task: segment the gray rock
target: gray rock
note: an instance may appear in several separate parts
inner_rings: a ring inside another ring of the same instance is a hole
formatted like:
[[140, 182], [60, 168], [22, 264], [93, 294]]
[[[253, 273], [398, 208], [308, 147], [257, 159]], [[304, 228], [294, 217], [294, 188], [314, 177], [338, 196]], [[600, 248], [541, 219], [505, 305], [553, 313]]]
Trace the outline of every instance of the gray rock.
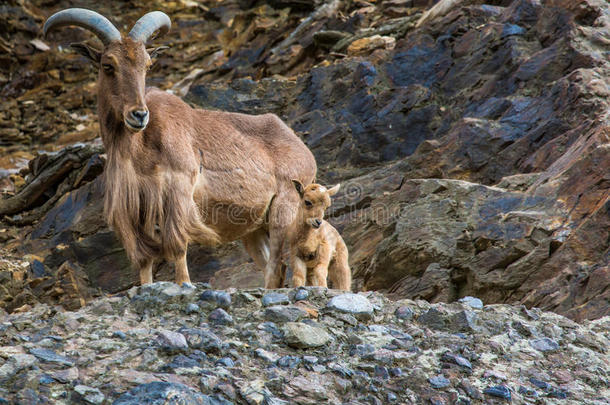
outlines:
[[294, 298], [295, 301], [300, 301], [305, 300], [309, 297], [309, 293], [307, 289], [303, 288], [299, 288], [296, 292]]
[[447, 387], [450, 385], [450, 380], [441, 375], [437, 375], [439, 376], [432, 377], [428, 379], [428, 381], [434, 388], [439, 389]]
[[263, 349], [259, 348], [254, 351], [254, 352], [256, 356], [264, 360], [269, 363], [274, 363], [278, 360], [279, 356], [275, 353], [270, 352]]
[[486, 388], [483, 392], [485, 394], [492, 396], [506, 399], [510, 401], [512, 397], [510, 390], [506, 386], [502, 385], [498, 385], [500, 386], [495, 386]]
[[299, 322], [287, 322], [282, 329], [284, 336], [284, 341], [290, 346], [298, 348], [313, 348], [322, 346], [330, 342], [332, 338], [325, 329], [319, 326], [314, 326]]
[[328, 309], [350, 314], [360, 319], [371, 319], [374, 310], [373, 306], [367, 298], [359, 294], [345, 293], [332, 298], [327, 305]]
[[199, 296], [200, 300], [207, 302], [212, 303], [217, 306], [223, 308], [228, 308], [231, 304], [232, 300], [231, 299], [231, 295], [224, 291], [206, 290]]
[[432, 308], [427, 311], [419, 316], [417, 319], [418, 322], [433, 329], [441, 330], [446, 328], [447, 320], [447, 316], [442, 313], [434, 308]]
[[74, 365], [73, 361], [67, 357], [60, 355], [49, 349], [37, 348], [33, 348], [29, 350], [29, 352], [43, 362], [48, 363], [53, 363], [63, 365], [70, 367]]
[[159, 405], [174, 404], [211, 405], [216, 404], [210, 396], [201, 394], [182, 384], [165, 382], [150, 382], [152, 383], [141, 384], [121, 395], [118, 399], [113, 402], [113, 405]]
[[190, 303], [186, 305], [185, 312], [187, 314], [192, 314], [197, 313], [200, 311], [200, 307], [196, 304], [194, 303]]
[[188, 344], [191, 348], [204, 350], [207, 353], [212, 353], [219, 354], [222, 350], [222, 340], [217, 335], [212, 332], [201, 329], [184, 328], [179, 330], [185, 337]]
[[157, 342], [160, 347], [164, 350], [168, 352], [172, 352], [183, 351], [189, 348], [186, 339], [184, 335], [180, 333], [167, 330], [161, 330], [157, 332]]
[[482, 300], [478, 298], [469, 296], [467, 296], [460, 299], [459, 300], [460, 303], [470, 306], [471, 308], [478, 309], [482, 309], [484, 305], [483, 304]]
[[79, 394], [86, 403], [94, 404], [98, 405], [104, 403], [105, 398], [104, 394], [98, 389], [83, 385], [77, 385], [74, 387], [74, 391]]
[[262, 305], [265, 307], [276, 305], [288, 304], [290, 302], [289, 298], [286, 294], [280, 293], [272, 292], [264, 295], [262, 299]]
[[208, 317], [209, 321], [217, 325], [228, 325], [233, 324], [233, 320], [232, 316], [228, 314], [225, 310], [221, 308], [217, 308], [210, 313]]
[[395, 316], [399, 319], [408, 320], [412, 319], [414, 314], [410, 307], [404, 306], [399, 306], [395, 311]]
[[155, 282], [153, 283], [144, 285], [140, 287], [139, 292], [140, 295], [144, 295], [159, 296], [163, 298], [168, 299], [179, 297], [187, 297], [193, 295], [197, 290], [190, 284], [185, 283], [181, 287], [175, 283], [171, 282]]
[[555, 351], [559, 349], [559, 345], [554, 339], [546, 338], [532, 339], [529, 342], [530, 346], [539, 351], [544, 352], [550, 352]]
[[290, 306], [276, 305], [277, 306], [272, 306], [265, 309], [264, 316], [266, 320], [278, 323], [287, 322], [295, 322], [307, 316], [307, 312], [298, 307], [294, 306]]
[[451, 330], [455, 332], [468, 332], [476, 330], [477, 316], [473, 311], [461, 311], [452, 316], [450, 324]]

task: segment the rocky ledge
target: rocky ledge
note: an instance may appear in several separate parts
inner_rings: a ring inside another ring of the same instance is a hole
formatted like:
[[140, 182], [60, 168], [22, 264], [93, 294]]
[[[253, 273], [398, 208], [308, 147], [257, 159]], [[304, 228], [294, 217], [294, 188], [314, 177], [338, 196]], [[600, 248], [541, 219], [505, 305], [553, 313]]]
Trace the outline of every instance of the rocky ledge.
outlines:
[[50, 305], [39, 305], [27, 312], [3, 315], [0, 325], [0, 403], [37, 404], [109, 403], [118, 404], [151, 404], [174, 403], [205, 404], [425, 403], [442, 404], [497, 403], [572, 403], [607, 404], [610, 397], [608, 374], [610, 367], [610, 317], [579, 324], [554, 313], [503, 304], [487, 305], [470, 296], [450, 305], [408, 300], [392, 301], [377, 293], [353, 294], [319, 288], [274, 290], [212, 290], [206, 283], [180, 287], [165, 281], [143, 287], [135, 287], [121, 295], [99, 299], [73, 313]]

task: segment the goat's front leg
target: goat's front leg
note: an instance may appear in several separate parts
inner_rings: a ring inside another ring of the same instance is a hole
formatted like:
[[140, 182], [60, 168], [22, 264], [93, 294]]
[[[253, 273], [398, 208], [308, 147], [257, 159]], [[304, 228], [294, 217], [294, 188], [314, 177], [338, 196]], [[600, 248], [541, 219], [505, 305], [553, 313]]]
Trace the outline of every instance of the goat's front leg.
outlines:
[[281, 255], [283, 244], [283, 232], [275, 231], [277, 232], [271, 232], [270, 239], [269, 259], [265, 268], [265, 288], [270, 289], [281, 288], [283, 283], [284, 275], [282, 274], [283, 268], [281, 261]]
[[296, 256], [297, 253], [291, 252], [291, 256], [292, 278], [292, 282], [294, 289], [305, 285], [307, 276], [307, 270], [305, 262]]
[[142, 259], [138, 264], [141, 285], [149, 284], [153, 282], [153, 276], [152, 272], [153, 264], [153, 259]]
[[179, 285], [186, 283], [191, 283], [187, 264], [186, 251], [175, 261], [175, 283]]
[[319, 258], [317, 263], [313, 270], [311, 280], [311, 285], [314, 286], [327, 287], [327, 282], [328, 268], [330, 263], [331, 257], [331, 252], [327, 243], [322, 243], [319, 247], [318, 252]]

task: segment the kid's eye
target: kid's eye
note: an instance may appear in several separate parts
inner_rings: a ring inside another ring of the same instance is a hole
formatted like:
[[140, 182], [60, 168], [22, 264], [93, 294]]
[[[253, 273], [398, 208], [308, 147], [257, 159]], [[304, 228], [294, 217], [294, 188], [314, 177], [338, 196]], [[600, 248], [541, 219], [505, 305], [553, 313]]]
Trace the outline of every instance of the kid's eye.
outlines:
[[306, 207], [311, 207], [312, 205], [312, 203], [310, 201], [306, 200], [304, 202]]
[[105, 72], [109, 74], [113, 73], [114, 71], [114, 67], [112, 65], [108, 64], [102, 64], [102, 67]]

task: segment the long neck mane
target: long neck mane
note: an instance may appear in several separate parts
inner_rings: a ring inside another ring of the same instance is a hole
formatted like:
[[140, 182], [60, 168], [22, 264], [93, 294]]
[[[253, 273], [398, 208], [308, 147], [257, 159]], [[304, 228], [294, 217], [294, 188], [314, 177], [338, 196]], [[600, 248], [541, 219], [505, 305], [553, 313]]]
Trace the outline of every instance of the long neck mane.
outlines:
[[113, 100], [100, 88], [98, 82], [98, 115], [102, 140], [106, 150], [107, 160], [104, 172], [104, 214], [110, 226], [119, 234], [132, 261], [139, 261], [144, 257], [154, 255], [159, 248], [159, 240], [155, 230], [155, 225], [160, 223], [163, 210], [162, 194], [159, 189], [159, 183], [153, 178], [141, 176], [137, 168], [138, 153], [141, 149], [141, 137], [137, 134], [130, 133], [121, 119], [114, 111], [111, 104]]

